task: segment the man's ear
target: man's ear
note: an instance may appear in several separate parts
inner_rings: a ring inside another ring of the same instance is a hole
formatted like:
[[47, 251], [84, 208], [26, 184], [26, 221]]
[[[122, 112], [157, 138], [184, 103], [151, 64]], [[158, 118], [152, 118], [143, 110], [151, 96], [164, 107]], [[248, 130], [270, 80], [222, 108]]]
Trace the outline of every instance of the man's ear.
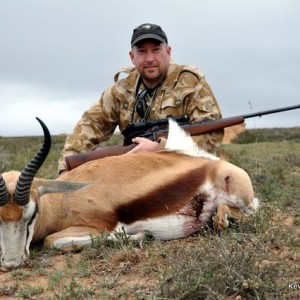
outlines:
[[172, 51], [171, 46], [167, 45], [167, 53], [169, 57], [169, 61], [171, 61], [171, 53]]
[[134, 64], [134, 55], [133, 50], [130, 50], [129, 53], [130, 58], [132, 63]]

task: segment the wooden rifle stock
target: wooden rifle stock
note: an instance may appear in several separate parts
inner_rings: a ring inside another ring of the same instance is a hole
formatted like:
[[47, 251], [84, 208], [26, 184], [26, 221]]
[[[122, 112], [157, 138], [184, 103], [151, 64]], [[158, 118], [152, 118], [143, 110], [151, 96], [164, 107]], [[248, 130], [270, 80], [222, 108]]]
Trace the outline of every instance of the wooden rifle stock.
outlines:
[[66, 156], [65, 159], [67, 167], [68, 172], [69, 171], [77, 167], [82, 164], [86, 163], [86, 162], [102, 158], [110, 156], [115, 156], [127, 153], [129, 151], [137, 146], [137, 144], [130, 144], [132, 145], [124, 146], [120, 145], [101, 147], [95, 149], [95, 150], [82, 153], [76, 155]]
[[[109, 156], [115, 156], [124, 154], [128, 152], [138, 145], [136, 144], [130, 144], [132, 145], [124, 146], [120, 145], [114, 146], [101, 147], [94, 150], [75, 155], [67, 156], [65, 158], [68, 172], [73, 169], [86, 162], [102, 158]], [[241, 116], [237, 117], [222, 119], [205, 121], [200, 123], [186, 124], [181, 126], [184, 130], [188, 132], [191, 136], [207, 133], [227, 127], [243, 123], [245, 119]], [[157, 131], [153, 131], [152, 135], [149, 138], [152, 140], [156, 140], [162, 137], [167, 137], [168, 130], [159, 130]]]

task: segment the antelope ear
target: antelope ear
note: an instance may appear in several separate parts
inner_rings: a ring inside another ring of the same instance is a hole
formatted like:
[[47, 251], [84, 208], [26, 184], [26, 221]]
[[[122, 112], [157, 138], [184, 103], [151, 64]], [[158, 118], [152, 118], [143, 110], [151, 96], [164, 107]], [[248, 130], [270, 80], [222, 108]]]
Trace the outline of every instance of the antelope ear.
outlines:
[[57, 180], [42, 180], [41, 184], [38, 187], [38, 191], [40, 196], [45, 195], [43, 194], [51, 193], [68, 192], [75, 191], [84, 187], [91, 184], [92, 183], [87, 182], [83, 183], [84, 182], [61, 181]]

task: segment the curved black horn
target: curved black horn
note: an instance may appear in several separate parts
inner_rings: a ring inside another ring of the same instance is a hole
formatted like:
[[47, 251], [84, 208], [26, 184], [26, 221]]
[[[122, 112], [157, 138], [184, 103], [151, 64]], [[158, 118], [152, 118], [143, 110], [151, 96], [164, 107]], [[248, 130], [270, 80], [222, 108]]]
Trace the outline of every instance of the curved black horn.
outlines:
[[43, 163], [47, 157], [51, 147], [51, 136], [49, 131], [47, 127], [41, 119], [36, 118], [42, 126], [44, 134], [44, 142], [42, 147], [31, 161], [25, 167], [21, 173], [16, 186], [16, 190], [14, 195], [14, 199], [18, 204], [22, 206], [28, 204], [31, 185], [34, 177]]
[[0, 176], [0, 206], [4, 206], [7, 201], [7, 191], [4, 179], [3, 178], [1, 174]]

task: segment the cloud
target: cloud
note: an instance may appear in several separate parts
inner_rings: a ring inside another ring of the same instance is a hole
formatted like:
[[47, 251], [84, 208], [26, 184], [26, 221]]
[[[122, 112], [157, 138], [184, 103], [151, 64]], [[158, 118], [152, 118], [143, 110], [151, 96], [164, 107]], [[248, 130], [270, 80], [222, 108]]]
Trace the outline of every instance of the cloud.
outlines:
[[[115, 0], [105, 1], [88, 0], [42, 1], [35, 0], [21, 1], [16, 4], [9, 0], [2, 0], [0, 4], [0, 99], [1, 103], [0, 118], [0, 136], [19, 135], [34, 135], [42, 133], [35, 119], [36, 115], [44, 119], [53, 134], [69, 133], [84, 111], [97, 100], [105, 89], [113, 83], [113, 76], [122, 66], [131, 65], [128, 54], [132, 29], [145, 21], [160, 24], [167, 33], [172, 49], [173, 59], [179, 63], [195, 65], [204, 73], [214, 92], [222, 109], [223, 116], [227, 117], [280, 107], [299, 104], [300, 53], [299, 16], [300, 2], [295, 0], [221, 0], [190, 0], [185, 2], [177, 0], [156, 0], [149, 2]], [[247, 126], [268, 127], [278, 126], [282, 127], [299, 126], [299, 110], [295, 110], [247, 121]]]
[[87, 94], [85, 99], [83, 96], [75, 97], [67, 91], [59, 90], [50, 91], [46, 88], [37, 87], [35, 85], [11, 83], [0, 85], [1, 95], [1, 99], [5, 99], [6, 104], [1, 110], [1, 121], [0, 136], [13, 136], [42, 135], [41, 128], [34, 118], [38, 117], [45, 122], [52, 134], [70, 133], [75, 124], [81, 116], [85, 109], [92, 104], [88, 99], [96, 99], [97, 95]]

